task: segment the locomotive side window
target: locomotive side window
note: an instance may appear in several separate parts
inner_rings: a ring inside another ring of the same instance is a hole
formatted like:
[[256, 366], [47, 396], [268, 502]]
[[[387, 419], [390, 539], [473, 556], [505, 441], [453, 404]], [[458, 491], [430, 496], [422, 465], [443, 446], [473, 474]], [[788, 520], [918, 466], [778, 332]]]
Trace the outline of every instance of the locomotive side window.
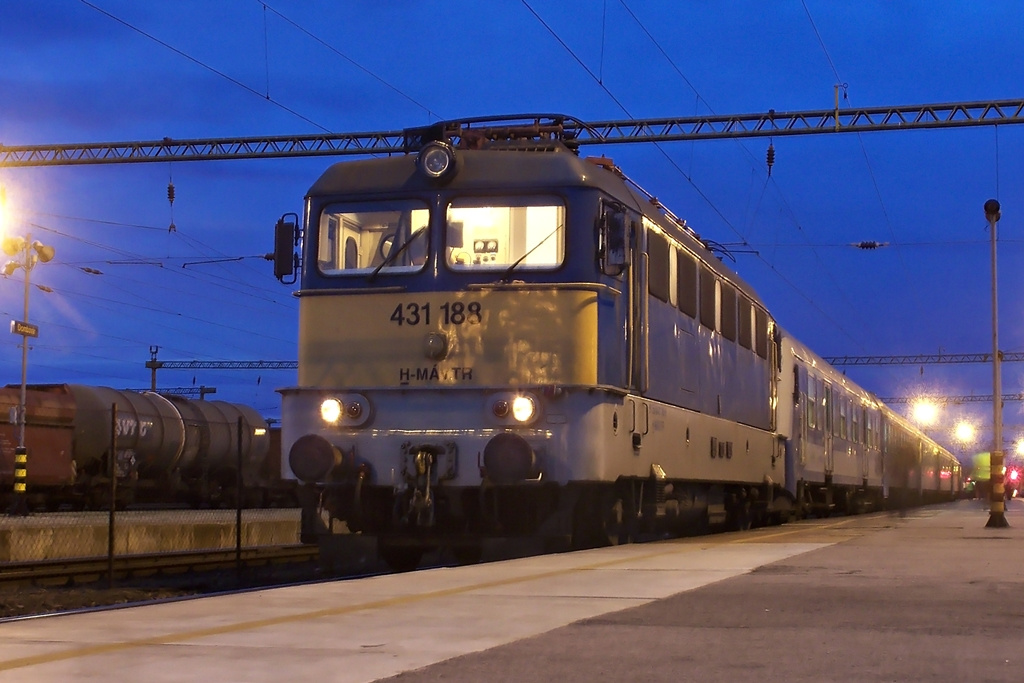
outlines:
[[697, 272], [697, 264], [693, 257], [681, 249], [677, 254], [677, 289], [678, 309], [693, 319], [697, 317], [698, 303]]
[[722, 336], [731, 341], [735, 341], [737, 336], [737, 293], [734, 287], [727, 283], [721, 283], [721, 300], [720, 321]]
[[670, 250], [667, 238], [663, 235], [651, 230], [648, 234], [648, 281], [650, 294], [665, 302], [669, 301], [670, 278], [669, 265]]
[[739, 332], [739, 340], [742, 346], [748, 349], [752, 349], [752, 334], [754, 327], [754, 314], [751, 301], [746, 297], [741, 295], [738, 304]]
[[629, 262], [629, 256], [627, 231], [628, 219], [625, 208], [619, 203], [608, 203], [603, 205], [598, 223], [599, 233], [599, 242], [598, 255], [602, 270], [605, 274], [616, 277], [622, 274]]
[[382, 273], [412, 273], [422, 269], [427, 256], [429, 211], [424, 203], [417, 201], [393, 201], [355, 205], [334, 205], [327, 207], [321, 217], [317, 261], [320, 272], [326, 275], [344, 275]]
[[669, 302], [671, 306], [678, 307], [678, 257], [677, 259], [678, 248], [674, 245], [669, 248], [668, 260], [669, 270]]
[[768, 334], [769, 324], [767, 314], [763, 309], [757, 308], [755, 315], [755, 350], [760, 357], [767, 359], [768, 355]]
[[700, 323], [704, 326], [712, 330], [716, 330], [717, 296], [717, 279], [714, 273], [705, 265], [701, 263], [700, 270]]
[[565, 208], [561, 200], [553, 197], [493, 198], [463, 198], [453, 201], [448, 208], [445, 252], [447, 265], [454, 270], [460, 271], [516, 268], [520, 270], [551, 269], [560, 266], [564, 260], [565, 238]]

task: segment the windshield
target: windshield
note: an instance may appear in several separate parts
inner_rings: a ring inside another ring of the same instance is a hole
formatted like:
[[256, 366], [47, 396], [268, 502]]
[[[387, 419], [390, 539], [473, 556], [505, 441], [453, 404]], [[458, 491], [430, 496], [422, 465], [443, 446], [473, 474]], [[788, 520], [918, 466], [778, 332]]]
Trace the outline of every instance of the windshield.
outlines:
[[371, 205], [331, 205], [321, 215], [317, 259], [319, 271], [326, 275], [406, 273], [417, 272], [423, 268], [427, 257], [429, 212], [425, 202], [409, 201], [377, 202]]
[[558, 198], [544, 196], [520, 198], [464, 198], [453, 201], [448, 207], [446, 253], [447, 266], [456, 271], [552, 269], [562, 264], [564, 258], [565, 212], [564, 204]]

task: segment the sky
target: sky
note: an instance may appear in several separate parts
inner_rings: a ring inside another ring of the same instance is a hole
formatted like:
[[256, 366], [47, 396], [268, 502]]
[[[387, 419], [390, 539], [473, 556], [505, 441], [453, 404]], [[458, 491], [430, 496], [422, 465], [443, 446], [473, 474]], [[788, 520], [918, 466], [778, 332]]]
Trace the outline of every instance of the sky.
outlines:
[[[1014, 0], [768, 0], [344, 0], [182, 0], [167, 4], [122, 0], [0, 0], [0, 144], [22, 145], [396, 130], [461, 117], [559, 111], [585, 121], [829, 109], [839, 94], [841, 108], [1020, 99], [1024, 72], [1024, 5]], [[732, 247], [726, 262], [757, 290], [780, 325], [825, 357], [992, 352], [991, 238], [982, 205], [992, 197], [1003, 204], [998, 231], [999, 340], [1002, 351], [1024, 351], [1024, 206], [1024, 126], [988, 127], [584, 147], [584, 155], [604, 154], [704, 237]], [[29, 345], [28, 383], [81, 383], [126, 388], [148, 388], [150, 346], [161, 360], [295, 360], [298, 299], [271, 274], [272, 227], [281, 213], [301, 211], [304, 192], [336, 157], [26, 168], [0, 168], [9, 216], [5, 229], [55, 247], [57, 257], [30, 270], [30, 320], [41, 332]], [[993, 369], [985, 365], [847, 366], [848, 376], [880, 397], [991, 395]], [[250, 404], [268, 418], [280, 417], [278, 388], [295, 384], [295, 371], [159, 371], [158, 387], [216, 387], [211, 399]], [[945, 443], [954, 422], [970, 418], [982, 432], [975, 449], [987, 448], [993, 413], [990, 402], [946, 406], [931, 433]], [[23, 270], [0, 282], [0, 318], [23, 320]], [[20, 335], [0, 339], [0, 384], [20, 383]], [[1005, 439], [1024, 435], [1024, 401], [1004, 405]], [[1002, 393], [1024, 392], [1024, 364], [1004, 363]], [[862, 240], [888, 243], [875, 251], [849, 246]], [[770, 177], [765, 160], [769, 142], [776, 151]]]

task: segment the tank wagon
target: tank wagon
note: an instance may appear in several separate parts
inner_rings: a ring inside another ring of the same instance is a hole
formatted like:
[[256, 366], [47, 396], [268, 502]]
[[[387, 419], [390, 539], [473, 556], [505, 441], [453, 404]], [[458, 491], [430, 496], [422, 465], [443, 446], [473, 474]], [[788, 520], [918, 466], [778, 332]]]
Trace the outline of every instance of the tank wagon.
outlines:
[[[151, 392], [121, 391], [105, 387], [64, 384], [30, 386], [26, 392], [26, 444], [29, 455], [27, 482], [30, 502], [53, 509], [61, 505], [88, 506], [106, 505], [109, 498], [112, 444], [119, 505], [141, 502], [210, 505], [234, 501], [240, 463], [244, 488], [258, 497], [257, 504], [280, 478], [277, 469], [267, 477], [268, 460], [278, 469], [279, 455], [271, 452], [272, 438], [262, 417], [252, 407], [220, 401], [198, 401]], [[0, 388], [0, 492], [9, 497], [12, 487], [14, 450], [18, 443], [17, 407], [20, 403], [20, 385]], [[242, 422], [240, 443], [238, 426]]]
[[898, 489], [923, 500], [948, 497], [960, 487], [958, 464], [952, 455], [835, 370], [780, 327], [754, 290], [713, 255], [699, 235], [631, 181], [608, 158], [582, 159], [562, 131], [560, 117], [450, 122], [406, 132], [408, 154], [334, 164], [313, 184], [305, 199], [304, 220], [287, 213], [275, 228], [275, 273], [285, 284], [299, 283], [299, 386], [282, 389], [282, 476], [303, 482], [305, 539], [325, 533], [325, 515], [345, 522], [349, 530], [377, 536], [381, 555], [396, 568], [414, 567], [423, 551], [444, 544], [468, 562], [478, 556], [481, 538], [526, 535], [582, 547], [625, 541], [645, 533], [672, 534], [781, 521], [795, 515], [879, 507]]

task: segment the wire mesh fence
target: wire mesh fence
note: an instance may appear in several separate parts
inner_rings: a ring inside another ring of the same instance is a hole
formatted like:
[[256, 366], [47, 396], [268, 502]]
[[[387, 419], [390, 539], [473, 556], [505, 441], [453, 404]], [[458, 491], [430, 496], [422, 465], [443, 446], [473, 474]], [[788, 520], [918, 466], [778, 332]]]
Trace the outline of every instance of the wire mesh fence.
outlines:
[[194, 551], [227, 550], [238, 548], [299, 544], [299, 510], [294, 508], [281, 509], [155, 510], [116, 510], [112, 516], [108, 511], [56, 512], [0, 517], [0, 569], [4, 564], [56, 560]]

